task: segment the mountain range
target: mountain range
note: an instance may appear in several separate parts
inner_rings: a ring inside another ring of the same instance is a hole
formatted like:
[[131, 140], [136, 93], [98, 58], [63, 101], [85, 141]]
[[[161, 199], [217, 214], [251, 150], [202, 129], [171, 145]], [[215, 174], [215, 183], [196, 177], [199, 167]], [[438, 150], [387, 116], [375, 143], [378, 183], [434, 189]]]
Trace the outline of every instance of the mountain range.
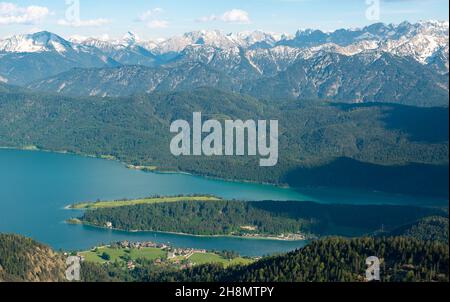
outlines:
[[119, 40], [105, 40], [90, 38], [74, 38], [67, 40], [55, 34], [47, 32], [16, 36], [0, 40], [0, 82], [27, 87], [36, 91], [58, 93], [80, 96], [125, 96], [142, 93], [191, 89], [205, 86], [272, 99], [285, 98], [301, 99], [316, 98], [348, 103], [379, 102], [390, 102], [424, 106], [448, 106], [448, 40], [449, 22], [425, 21], [413, 24], [406, 22], [397, 25], [377, 23], [360, 29], [343, 29], [328, 33], [317, 30], [300, 30], [294, 35], [268, 33], [260, 31], [225, 34], [219, 31], [197, 31], [160, 41], [143, 41], [131, 32]]

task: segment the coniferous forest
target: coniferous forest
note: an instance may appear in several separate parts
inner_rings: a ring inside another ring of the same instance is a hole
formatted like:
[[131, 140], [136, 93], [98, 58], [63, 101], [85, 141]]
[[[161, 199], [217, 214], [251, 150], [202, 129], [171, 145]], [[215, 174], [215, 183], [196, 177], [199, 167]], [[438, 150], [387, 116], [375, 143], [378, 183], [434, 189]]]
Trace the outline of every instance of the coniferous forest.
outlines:
[[[417, 220], [426, 216], [437, 215], [444, 217], [448, 214], [447, 209], [433, 208], [425, 208], [409, 206], [322, 204], [307, 202], [297, 202], [263, 201], [259, 202], [225, 201], [201, 202], [181, 201], [183, 202], [149, 204], [132, 206], [125, 206], [87, 210], [80, 219], [83, 223], [103, 227], [110, 221], [113, 228], [124, 230], [157, 231], [184, 233], [198, 235], [238, 235], [248, 233], [252, 233], [275, 236], [288, 233], [300, 233], [318, 236], [329, 235], [340, 235], [351, 236], [362, 235], [379, 231], [388, 231]], [[248, 227], [253, 228], [249, 232]]]
[[110, 281], [127, 280], [149, 282], [275, 282], [364, 282], [366, 266], [365, 261], [368, 256], [378, 255], [381, 261], [381, 277], [383, 282], [402, 282], [449, 281], [449, 247], [444, 243], [417, 240], [412, 238], [397, 237], [385, 238], [366, 238], [354, 239], [332, 238], [315, 241], [304, 248], [284, 255], [266, 258], [248, 266], [238, 267], [233, 267], [226, 269], [219, 265], [205, 265], [183, 270], [162, 269], [151, 264], [144, 264], [140, 267], [130, 272], [125, 273], [113, 264], [106, 266], [102, 266], [89, 263], [84, 264], [83, 275], [86, 281]]
[[[282, 99], [272, 100], [208, 88], [116, 98], [74, 97], [59, 95], [38, 94], [5, 85], [4, 92], [0, 94], [0, 146], [18, 147], [33, 146], [43, 150], [64, 151], [88, 155], [105, 156], [138, 166], [153, 166], [162, 171], [181, 171], [233, 180], [245, 180], [289, 185], [293, 187], [318, 186], [351, 187], [389, 192], [448, 197], [448, 107], [425, 108], [381, 103], [357, 104], [332, 104], [319, 100], [296, 100]], [[269, 170], [259, 166], [257, 157], [249, 156], [227, 157], [173, 157], [169, 149], [171, 136], [169, 132], [170, 124], [175, 119], [191, 120], [194, 111], [201, 111], [205, 118], [242, 120], [277, 119], [280, 123], [279, 160], [277, 165]]]
[[[332, 237], [315, 241], [301, 249], [282, 255], [267, 257], [247, 266], [234, 266], [226, 268], [219, 264], [200, 265], [180, 270], [171, 266], [157, 265], [153, 262], [139, 259], [135, 268], [131, 270], [125, 269], [117, 263], [101, 264], [90, 262], [82, 262], [82, 281], [91, 282], [201, 282], [322, 282], [341, 282], [345, 281], [364, 282], [366, 266], [365, 261], [367, 257], [377, 255], [381, 262], [380, 270], [382, 282], [410, 282], [449, 281], [449, 253], [448, 242], [426, 241], [410, 237], [365, 237], [353, 239]], [[0, 235], [0, 281], [64, 281], [65, 265], [62, 255], [32, 240], [15, 235]]]

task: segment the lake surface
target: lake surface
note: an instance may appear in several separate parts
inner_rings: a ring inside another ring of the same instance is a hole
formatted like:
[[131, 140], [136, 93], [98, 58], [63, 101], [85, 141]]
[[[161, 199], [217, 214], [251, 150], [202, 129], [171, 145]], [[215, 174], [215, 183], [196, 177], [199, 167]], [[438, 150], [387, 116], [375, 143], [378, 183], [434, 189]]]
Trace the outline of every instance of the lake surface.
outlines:
[[273, 186], [215, 180], [191, 175], [150, 173], [127, 169], [122, 163], [67, 154], [0, 149], [0, 232], [21, 234], [47, 244], [56, 249], [73, 250], [87, 249], [100, 244], [123, 240], [139, 241], [148, 240], [169, 244], [178, 247], [189, 247], [216, 250], [233, 250], [247, 256], [257, 256], [292, 250], [303, 246], [308, 242], [247, 239], [224, 237], [200, 237], [150, 232], [135, 233], [107, 230], [77, 225], [70, 225], [63, 223], [67, 218], [81, 216], [79, 211], [67, 210], [63, 208], [73, 202], [145, 197], [155, 195], [202, 194], [212, 194], [229, 199], [256, 200], [306, 200], [327, 203], [386, 204], [448, 205], [448, 201], [443, 199], [422, 198], [376, 192], [323, 188], [299, 190], [279, 188]]

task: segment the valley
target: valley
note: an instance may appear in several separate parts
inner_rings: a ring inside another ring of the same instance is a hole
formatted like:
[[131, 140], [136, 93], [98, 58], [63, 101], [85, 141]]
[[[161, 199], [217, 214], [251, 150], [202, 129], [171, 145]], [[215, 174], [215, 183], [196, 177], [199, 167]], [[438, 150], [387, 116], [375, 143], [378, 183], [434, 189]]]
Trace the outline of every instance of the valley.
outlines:
[[[302, 29], [291, 35], [256, 30], [227, 33], [217, 30], [200, 30], [154, 40], [142, 39], [131, 31], [121, 38], [80, 36], [41, 31], [0, 37], [0, 281], [65, 281], [65, 258], [76, 255], [81, 261], [81, 282], [365, 282], [366, 258], [375, 255], [381, 260], [382, 282], [449, 282], [448, 218], [449, 214], [449, 100], [448, 21], [429, 20], [391, 24], [377, 23], [357, 28], [332, 30]], [[223, 16], [210, 16], [217, 23], [228, 23]], [[240, 26], [252, 26], [249, 16]], [[2, 10], [16, 7], [0, 3]], [[0, 25], [6, 19], [0, 10]]]

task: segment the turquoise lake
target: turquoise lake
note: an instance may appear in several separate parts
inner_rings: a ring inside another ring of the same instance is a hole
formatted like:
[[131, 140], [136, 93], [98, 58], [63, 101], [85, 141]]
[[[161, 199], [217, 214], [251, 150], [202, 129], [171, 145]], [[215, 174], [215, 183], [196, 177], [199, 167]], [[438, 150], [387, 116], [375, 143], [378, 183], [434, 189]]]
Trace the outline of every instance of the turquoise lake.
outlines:
[[73, 202], [145, 197], [155, 195], [202, 194], [212, 194], [228, 199], [255, 200], [284, 200], [313, 201], [327, 203], [422, 205], [448, 205], [448, 200], [423, 197], [415, 197], [377, 192], [327, 188], [303, 189], [287, 189], [266, 185], [223, 181], [182, 174], [171, 174], [149, 173], [127, 169], [124, 165], [118, 162], [65, 154], [4, 149], [0, 149], [0, 232], [22, 234], [49, 245], [56, 249], [73, 250], [82, 250], [104, 243], [122, 240], [140, 241], [147, 240], [165, 243], [178, 247], [189, 247], [213, 250], [234, 250], [245, 256], [258, 256], [289, 251], [303, 246], [308, 242], [247, 239], [224, 237], [199, 237], [149, 232], [133, 233], [107, 230], [63, 223], [67, 218], [79, 216], [81, 212], [63, 209]]

